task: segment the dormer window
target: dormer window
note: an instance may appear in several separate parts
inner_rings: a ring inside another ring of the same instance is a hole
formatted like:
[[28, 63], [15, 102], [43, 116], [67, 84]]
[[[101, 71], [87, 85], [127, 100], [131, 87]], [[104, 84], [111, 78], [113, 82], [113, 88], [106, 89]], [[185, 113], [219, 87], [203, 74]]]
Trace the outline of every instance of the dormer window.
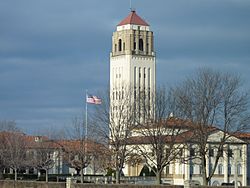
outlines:
[[43, 139], [39, 136], [36, 136], [35, 138], [35, 142], [41, 142], [42, 140]]

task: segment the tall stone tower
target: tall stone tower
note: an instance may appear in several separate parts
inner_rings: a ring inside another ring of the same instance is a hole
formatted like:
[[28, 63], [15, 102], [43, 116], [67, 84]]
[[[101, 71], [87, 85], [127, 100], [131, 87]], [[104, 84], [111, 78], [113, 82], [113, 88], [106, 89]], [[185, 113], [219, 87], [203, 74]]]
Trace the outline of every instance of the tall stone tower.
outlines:
[[137, 15], [135, 11], [131, 11], [129, 15], [117, 25], [116, 31], [113, 33], [112, 40], [112, 51], [110, 54], [110, 90], [111, 108], [115, 104], [119, 106], [119, 102], [123, 97], [124, 93], [126, 95], [129, 93], [131, 101], [134, 105], [137, 112], [137, 118], [141, 122], [145, 121], [145, 113], [139, 113], [143, 108], [152, 111], [153, 100], [155, 91], [155, 61], [154, 42], [153, 33], [150, 29], [149, 24]]

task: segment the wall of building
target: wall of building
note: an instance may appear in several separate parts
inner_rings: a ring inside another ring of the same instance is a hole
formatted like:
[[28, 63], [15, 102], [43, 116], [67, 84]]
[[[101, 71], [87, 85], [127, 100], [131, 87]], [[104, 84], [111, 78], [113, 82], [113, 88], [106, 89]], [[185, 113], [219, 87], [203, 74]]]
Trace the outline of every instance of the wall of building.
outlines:
[[39, 182], [23, 181], [0, 181], [0, 187], [3, 188], [14, 188], [12, 187], [19, 188], [66, 188], [66, 183], [62, 182], [64, 183], [51, 182], [49, 183], [43, 182]]
[[[3, 188], [14, 188], [12, 187], [19, 188], [28, 188], [26, 187], [33, 188], [66, 188], [66, 183], [54, 183], [36, 182], [32, 182], [26, 181], [28, 182], [20, 181], [15, 182], [13, 181], [0, 181], [0, 187]], [[158, 188], [162, 187], [175, 188], [183, 188], [183, 186], [177, 186], [151, 185], [139, 185], [117, 184], [75, 184], [71, 184], [70, 188], [112, 188]]]

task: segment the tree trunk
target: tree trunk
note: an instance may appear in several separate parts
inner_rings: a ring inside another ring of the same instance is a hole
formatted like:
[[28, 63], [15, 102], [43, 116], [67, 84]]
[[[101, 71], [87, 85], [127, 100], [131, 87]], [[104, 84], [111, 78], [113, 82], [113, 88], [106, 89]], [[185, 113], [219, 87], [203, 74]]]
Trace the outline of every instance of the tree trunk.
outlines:
[[157, 171], [159, 172], [156, 172], [156, 184], [159, 185], [161, 184], [161, 172]]
[[48, 170], [46, 168], [45, 172], [46, 170], [46, 182], [48, 182]]
[[116, 184], [120, 184], [120, 170], [116, 170]]
[[2, 168], [1, 170], [0, 168], [0, 180], [4, 179], [3, 178]]
[[15, 167], [14, 171], [15, 177], [15, 181], [17, 181], [17, 169]]
[[81, 183], [85, 183], [84, 182], [83, 169], [80, 170], [81, 179]]
[[202, 177], [203, 181], [202, 184], [203, 186], [207, 186], [208, 185], [207, 176], [206, 166], [207, 168], [206, 163], [206, 156], [202, 156]]
[[203, 186], [207, 186], [208, 185], [207, 176], [206, 170], [206, 166], [204, 166], [202, 172], [203, 170], [202, 174], [202, 178], [203, 180], [202, 184]]
[[206, 177], [204, 177], [204, 174], [202, 178], [203, 178], [203, 184], [201, 185], [206, 186], [208, 185]]

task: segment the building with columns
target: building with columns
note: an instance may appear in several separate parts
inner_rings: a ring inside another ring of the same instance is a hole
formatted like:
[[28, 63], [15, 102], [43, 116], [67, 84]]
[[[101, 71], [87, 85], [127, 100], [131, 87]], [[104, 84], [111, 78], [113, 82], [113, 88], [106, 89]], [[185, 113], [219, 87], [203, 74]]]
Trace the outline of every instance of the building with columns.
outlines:
[[[186, 182], [198, 184], [203, 184], [201, 160], [200, 159], [196, 137], [192, 134], [193, 128], [191, 124], [186, 125], [186, 122], [173, 117], [166, 120], [172, 125], [181, 127], [180, 134], [175, 137], [179, 137], [176, 141], [176, 148], [181, 150], [180, 154], [169, 163], [162, 172], [162, 179], [165, 183], [177, 185], [185, 185]], [[240, 138], [246, 135], [242, 133], [240, 137], [226, 134], [230, 138], [224, 143], [222, 155], [219, 159], [213, 176], [209, 184], [215, 186], [221, 185], [223, 183], [232, 183], [237, 180], [239, 186], [246, 186], [248, 179], [248, 172], [247, 174], [249, 159], [249, 154], [248, 150], [249, 144], [243, 139]], [[206, 170], [209, 175], [216, 161], [216, 156], [218, 151], [218, 147], [224, 134], [222, 130], [221, 130], [215, 128], [210, 131], [206, 147], [208, 152], [206, 158]], [[145, 155], [152, 155], [151, 143], [148, 138], [141, 134], [142, 131], [138, 129], [130, 137], [131, 141], [129, 147], [132, 148], [138, 148], [140, 152], [134, 149], [134, 154], [149, 153]], [[127, 176], [138, 176], [143, 174], [143, 169], [147, 166], [142, 156], [138, 163], [126, 163], [124, 170], [124, 174]], [[168, 144], [173, 144], [166, 141], [166, 152], [168, 152]], [[166, 135], [163, 136], [167, 139], [171, 135]], [[167, 155], [167, 153], [163, 153], [163, 155]], [[153, 125], [151, 129], [154, 129]], [[170, 130], [165, 132], [171, 132]]]

